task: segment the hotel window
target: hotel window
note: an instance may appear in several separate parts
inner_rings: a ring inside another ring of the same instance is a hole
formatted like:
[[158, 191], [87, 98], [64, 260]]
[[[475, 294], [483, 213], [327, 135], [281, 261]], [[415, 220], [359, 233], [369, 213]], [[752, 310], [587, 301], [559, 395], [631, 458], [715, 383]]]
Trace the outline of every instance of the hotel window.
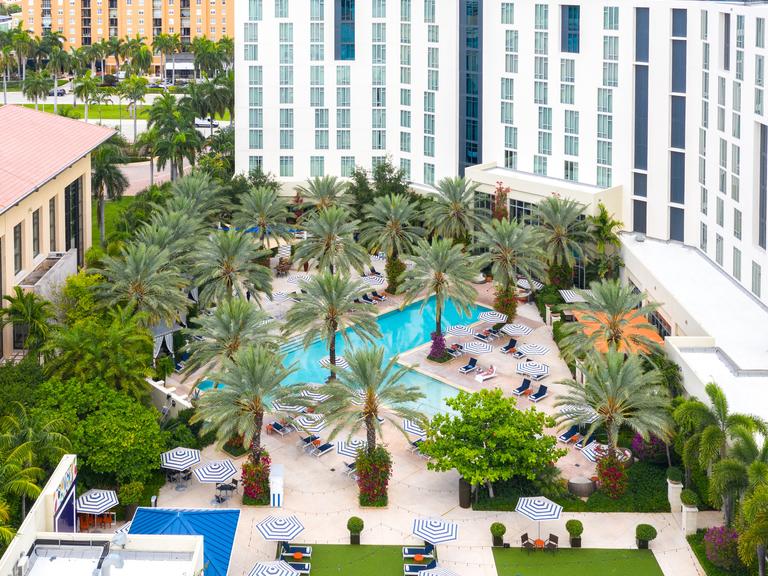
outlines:
[[280, 177], [292, 177], [294, 172], [293, 167], [293, 156], [280, 156], [279, 161]]
[[502, 2], [501, 7], [501, 23], [504, 24], [510, 25], [514, 24], [514, 3], [510, 2]]
[[759, 48], [765, 48], [765, 19], [761, 17], [756, 19], [756, 46]]
[[734, 233], [734, 237], [738, 239], [742, 239], [742, 213], [738, 209], [734, 209], [733, 219]]
[[723, 238], [718, 234], [716, 234], [716, 238], [715, 255], [716, 263], [721, 266], [723, 265]]
[[320, 156], [310, 156], [310, 177], [320, 177], [325, 175], [324, 166], [324, 157]]
[[354, 171], [355, 163], [355, 158], [348, 156], [341, 156], [341, 177], [350, 177]]
[[739, 249], [733, 246], [733, 251], [732, 270], [734, 278], [740, 281], [741, 279], [741, 253]]
[[707, 253], [707, 239], [708, 241], [707, 232], [707, 226], [703, 221], [700, 225], [700, 248], [703, 252]]
[[612, 113], [612, 91], [608, 89], [602, 88], [598, 88], [598, 111], [603, 112]]
[[753, 261], [752, 264], [752, 273], [751, 290], [756, 296], [761, 297], [761, 269], [760, 265]]
[[605, 30], [619, 30], [619, 7], [604, 7], [604, 23], [603, 25]]
[[[567, 110], [565, 112], [565, 134], [579, 134], [579, 111]], [[548, 129], [551, 129], [551, 121], [550, 126]]]
[[434, 185], [435, 179], [435, 168], [433, 164], [424, 163], [424, 179], [425, 183], [430, 185]]
[[535, 28], [538, 30], [544, 29], [545, 31], [548, 27], [548, 5], [544, 4], [535, 4]]
[[275, 18], [288, 18], [288, 0], [275, 0]]
[[32, 241], [33, 257], [39, 256], [40, 252], [40, 209], [33, 211], [32, 220]]
[[564, 154], [571, 156], [578, 156], [579, 152], [579, 141], [578, 137], [566, 135], [564, 143]]
[[542, 175], [547, 176], [547, 160], [548, 160], [546, 156], [542, 156], [536, 155], [534, 158], [534, 173], [538, 175]]
[[578, 181], [578, 163], [573, 161], [566, 160], [564, 163], [564, 179], [572, 181]]
[[15, 226], [13, 230], [14, 244], [14, 273], [17, 274], [21, 271], [22, 267], [22, 224], [20, 223]]

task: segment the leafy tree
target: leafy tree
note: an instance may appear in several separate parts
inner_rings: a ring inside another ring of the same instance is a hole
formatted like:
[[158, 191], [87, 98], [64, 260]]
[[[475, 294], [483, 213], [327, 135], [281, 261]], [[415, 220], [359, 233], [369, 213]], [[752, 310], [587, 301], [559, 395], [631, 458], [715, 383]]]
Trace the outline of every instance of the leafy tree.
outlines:
[[475, 210], [475, 194], [479, 185], [460, 177], [452, 178], [447, 177], [440, 180], [436, 191], [432, 192], [429, 197], [434, 201], [428, 205], [426, 216], [431, 232], [439, 236], [453, 239], [458, 242], [467, 243], [475, 228], [480, 222]]
[[14, 326], [15, 330], [25, 335], [23, 345], [32, 356], [36, 355], [44, 344], [50, 332], [50, 320], [52, 316], [51, 304], [33, 292], [26, 292], [19, 286], [15, 285], [13, 295], [4, 295], [2, 299], [8, 302], [6, 306], [0, 309], [0, 326], [4, 327], [10, 324]]
[[247, 193], [240, 198], [240, 205], [234, 210], [233, 219], [235, 226], [245, 229], [257, 228], [256, 234], [264, 247], [273, 247], [272, 244], [281, 241], [286, 243], [294, 237], [288, 224], [289, 212], [287, 204], [284, 198], [280, 196], [276, 190], [266, 187], [250, 188]]
[[119, 166], [125, 160], [119, 148], [113, 144], [108, 142], [98, 147], [91, 155], [91, 182], [92, 192], [98, 203], [100, 243], [102, 247], [106, 245], [105, 218], [105, 205], [107, 199], [113, 200], [121, 198], [128, 187], [129, 183]]
[[332, 274], [336, 271], [354, 269], [362, 273], [369, 260], [369, 256], [363, 248], [355, 242], [354, 235], [360, 223], [355, 220], [350, 220], [350, 216], [346, 209], [336, 206], [330, 206], [311, 215], [305, 225], [308, 236], [295, 249], [294, 256], [299, 264], [306, 264], [313, 260], [317, 260], [318, 270], [329, 270]]
[[16, 363], [7, 363], [0, 365], [0, 415], [8, 414], [13, 403], [17, 401], [21, 402], [27, 407], [32, 407], [37, 403], [38, 389], [45, 379], [42, 367], [38, 362], [37, 358], [27, 357]]
[[623, 227], [623, 223], [613, 218], [601, 201], [598, 205], [598, 214], [588, 218], [591, 233], [595, 246], [595, 255], [598, 277], [602, 279], [614, 277], [618, 271], [618, 265], [621, 261], [617, 253], [621, 243], [617, 232]]
[[138, 109], [139, 102], [143, 102], [148, 90], [148, 80], [143, 77], [135, 75], [131, 75], [122, 82], [119, 87], [123, 95], [130, 103], [131, 116], [133, 120], [133, 140], [136, 141], [138, 137], [137, 125]]
[[353, 198], [353, 212], [358, 219], [363, 219], [365, 210], [377, 197], [393, 195], [406, 196], [413, 195], [404, 170], [395, 166], [389, 156], [383, 162], [379, 162], [373, 167], [369, 180], [369, 174], [367, 170], [360, 166], [355, 167], [350, 177], [347, 190], [347, 194]]
[[25, 97], [34, 101], [35, 106], [35, 110], [38, 110], [38, 104], [40, 99], [45, 100], [49, 92], [52, 88], [53, 82], [46, 70], [37, 70], [29, 73], [23, 81], [22, 87], [22, 91]]
[[84, 105], [85, 121], [87, 124], [89, 116], [89, 105], [94, 102], [98, 94], [99, 90], [98, 82], [97, 81], [90, 71], [86, 71], [85, 73], [77, 78], [74, 84], [74, 93], [76, 97], [83, 101]]
[[183, 164], [185, 160], [194, 166], [196, 155], [202, 146], [203, 138], [194, 126], [194, 113], [187, 98], [178, 100], [171, 94], [167, 93], [156, 99], [150, 107], [148, 128], [157, 127], [158, 131], [158, 139], [155, 145], [158, 168], [162, 169], [170, 162], [171, 174], [171, 179], [176, 180], [179, 175], [183, 175]]
[[742, 506], [739, 521], [739, 533], [738, 548], [739, 556], [746, 565], [751, 566], [757, 564], [759, 576], [766, 576], [766, 550], [768, 546], [768, 486], [762, 485], [745, 499]]
[[54, 45], [48, 57], [48, 68], [53, 77], [54, 103], [54, 114], [58, 113], [58, 80], [60, 75], [65, 75], [69, 69], [71, 64], [69, 54], [59, 45]]
[[34, 445], [29, 442], [24, 442], [0, 453], [0, 502], [6, 502], [9, 496], [21, 498], [23, 502], [28, 498], [37, 498], [40, 494], [41, 490], [38, 483], [44, 476], [44, 471], [39, 467], [30, 465], [34, 455]]
[[333, 207], [347, 207], [351, 198], [346, 195], [347, 184], [334, 176], [324, 176], [308, 179], [306, 185], [296, 187], [296, 191], [300, 193], [308, 208], [320, 211]]
[[10, 520], [10, 508], [5, 501], [0, 500], [0, 545], [4, 546], [10, 543], [14, 537], [16, 532], [14, 528], [7, 525]]
[[567, 451], [556, 448], [556, 440], [554, 436], [544, 433], [544, 428], [554, 426], [554, 420], [549, 416], [532, 408], [526, 411], [517, 410], [515, 399], [505, 396], [499, 388], [471, 393], [460, 391], [457, 396], [445, 401], [452, 411], [435, 415], [427, 426], [427, 437], [420, 447], [421, 452], [431, 457], [427, 464], [429, 470], [444, 471], [456, 469], [462, 478], [475, 487], [486, 483], [492, 496], [492, 483], [516, 477], [534, 480], [542, 470], [558, 460]]
[[158, 128], [152, 127], [138, 135], [135, 140], [135, 146], [138, 153], [145, 156], [149, 159], [150, 179], [150, 187], [154, 186], [155, 143], [158, 138]]

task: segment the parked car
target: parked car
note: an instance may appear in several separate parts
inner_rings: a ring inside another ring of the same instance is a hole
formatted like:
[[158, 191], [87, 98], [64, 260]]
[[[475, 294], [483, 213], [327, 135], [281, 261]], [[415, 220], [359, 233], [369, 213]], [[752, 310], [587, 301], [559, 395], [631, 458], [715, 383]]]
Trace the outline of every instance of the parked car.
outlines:
[[65, 88], [58, 88], [57, 90], [51, 89], [48, 94], [50, 96], [54, 96], [54, 92], [57, 92], [56, 96], [65, 96], [67, 92]]
[[219, 123], [211, 118], [210, 117], [206, 119], [195, 118], [195, 126], [202, 128], [211, 128], [209, 127], [217, 128], [219, 127]]

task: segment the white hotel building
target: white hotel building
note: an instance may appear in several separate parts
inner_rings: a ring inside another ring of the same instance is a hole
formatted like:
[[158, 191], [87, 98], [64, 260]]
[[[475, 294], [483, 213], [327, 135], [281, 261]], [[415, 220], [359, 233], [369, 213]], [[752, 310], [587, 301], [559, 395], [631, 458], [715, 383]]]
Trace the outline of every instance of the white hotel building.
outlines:
[[313, 175], [348, 175], [355, 164], [368, 168], [387, 155], [404, 168], [416, 187], [434, 185], [441, 177], [465, 173], [491, 195], [498, 181], [511, 187], [510, 204], [512, 215], [525, 215], [533, 204], [554, 192], [583, 201], [593, 212], [601, 201], [624, 223], [625, 278], [662, 305], [654, 321], [667, 338], [667, 347], [683, 368], [689, 390], [700, 394], [702, 384], [714, 378], [726, 388], [736, 409], [768, 413], [768, 113], [765, 92], [767, 2], [698, 0], [515, 0], [251, 0], [236, 4], [237, 114], [236, 143], [238, 171], [260, 166], [283, 181], [287, 189]]

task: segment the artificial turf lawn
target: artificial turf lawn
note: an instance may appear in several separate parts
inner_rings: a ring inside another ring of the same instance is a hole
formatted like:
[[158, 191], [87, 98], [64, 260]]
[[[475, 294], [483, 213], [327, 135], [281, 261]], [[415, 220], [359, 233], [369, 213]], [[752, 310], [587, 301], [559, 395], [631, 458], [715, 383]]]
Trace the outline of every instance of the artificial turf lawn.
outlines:
[[311, 576], [363, 576], [368, 575], [375, 576], [401, 576], [403, 572], [402, 546], [334, 545], [313, 545], [312, 546], [311, 568]]
[[527, 552], [514, 548], [493, 550], [498, 576], [572, 576], [582, 573], [587, 573], [591, 576], [664, 576], [650, 550], [600, 549], [560, 549], [554, 554], [542, 551]]

